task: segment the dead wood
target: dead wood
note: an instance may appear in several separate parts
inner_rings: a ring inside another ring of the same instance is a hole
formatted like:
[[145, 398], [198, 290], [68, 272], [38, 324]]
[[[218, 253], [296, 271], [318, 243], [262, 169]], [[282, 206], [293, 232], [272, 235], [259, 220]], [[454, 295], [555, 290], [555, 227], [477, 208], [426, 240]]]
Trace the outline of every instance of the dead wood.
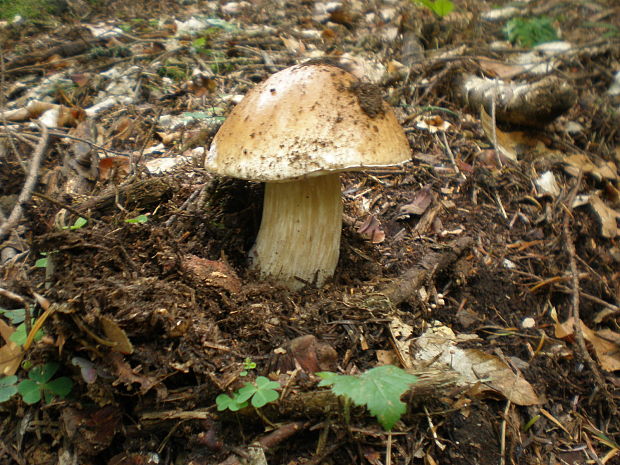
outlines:
[[573, 87], [567, 82], [554, 76], [548, 76], [535, 83], [504, 82], [500, 80], [481, 78], [470, 75], [458, 77], [456, 84], [457, 94], [463, 104], [468, 106], [472, 112], [477, 114], [482, 106], [492, 116], [494, 106], [496, 122], [503, 123], [537, 127], [546, 125], [571, 108], [576, 101], [576, 93]]
[[39, 169], [49, 140], [47, 128], [43, 125], [39, 124], [41, 135], [32, 157], [28, 173], [21, 192], [8, 218], [0, 223], [0, 240], [4, 239], [12, 229], [16, 227], [22, 217], [23, 211], [23, 205], [30, 200], [33, 191], [37, 183], [39, 175]]
[[[267, 435], [258, 440], [256, 445], [248, 446], [251, 447], [261, 447], [266, 450], [274, 447], [296, 433], [308, 427], [308, 423], [298, 422], [292, 422], [284, 425]], [[231, 455], [225, 460], [218, 465], [239, 465], [242, 463], [237, 455]]]
[[407, 270], [399, 277], [393, 280], [385, 287], [376, 292], [385, 297], [393, 305], [397, 305], [407, 300], [415, 295], [415, 294], [432, 275], [438, 272], [444, 271], [454, 263], [473, 245], [474, 241], [472, 237], [461, 237], [455, 241], [454, 245], [450, 249], [439, 252], [430, 252], [424, 256], [419, 264]]
[[86, 213], [88, 211], [104, 211], [112, 207], [117, 203], [129, 208], [136, 206], [143, 208], [160, 203], [163, 199], [171, 194], [174, 188], [174, 184], [170, 179], [162, 178], [148, 178], [133, 183], [122, 186], [115, 186], [107, 189], [97, 196], [89, 199], [73, 207], [78, 211]]

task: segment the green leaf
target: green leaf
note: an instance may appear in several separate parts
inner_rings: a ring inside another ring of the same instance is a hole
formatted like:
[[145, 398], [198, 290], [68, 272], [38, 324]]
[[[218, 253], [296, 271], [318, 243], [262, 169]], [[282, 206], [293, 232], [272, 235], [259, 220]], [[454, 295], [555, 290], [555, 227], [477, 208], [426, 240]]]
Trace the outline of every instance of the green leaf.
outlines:
[[250, 383], [246, 383], [243, 387], [239, 389], [235, 396], [238, 402], [244, 402], [248, 400], [257, 392], [257, 387]]
[[548, 17], [521, 18], [511, 18], [506, 24], [503, 31], [510, 42], [519, 44], [520, 46], [529, 48], [544, 43], [558, 40], [557, 32], [554, 27], [552, 19]]
[[60, 377], [50, 382], [45, 384], [44, 388], [49, 391], [53, 394], [59, 397], [64, 398], [71, 392], [73, 386], [73, 382], [70, 378], [66, 377]]
[[40, 385], [36, 382], [29, 379], [27, 379], [20, 382], [18, 386], [18, 393], [22, 396], [23, 400], [26, 404], [33, 404], [39, 402], [41, 399]]
[[148, 216], [143, 214], [133, 218], [123, 220], [127, 223], [132, 224], [143, 224], [148, 222]]
[[15, 395], [19, 391], [15, 385], [18, 379], [17, 376], [11, 375], [13, 376], [8, 376], [0, 377], [0, 403], [4, 402], [8, 400]]
[[25, 316], [26, 314], [25, 309], [17, 309], [9, 310], [0, 308], [0, 314], [2, 314], [9, 320], [12, 325], [17, 325], [25, 321]]
[[441, 17], [446, 16], [454, 10], [454, 5], [451, 0], [435, 0], [433, 8], [432, 8], [435, 13]]
[[49, 362], [43, 365], [38, 365], [32, 368], [28, 373], [28, 377], [32, 380], [40, 384], [44, 384], [48, 382], [53, 376], [59, 368], [59, 364], [54, 362]]
[[76, 230], [81, 228], [85, 226], [88, 222], [88, 220], [84, 218], [80, 217], [74, 222], [74, 224], [73, 225], [68, 228], [68, 229], [72, 230]]
[[219, 394], [216, 399], [217, 411], [223, 411], [227, 409], [233, 411], [237, 411], [247, 406], [247, 402], [239, 402], [236, 397], [231, 397], [226, 394]]
[[252, 405], [256, 408], [260, 408], [269, 403], [276, 401], [279, 397], [279, 393], [277, 391], [269, 389], [271, 390], [260, 390], [256, 392], [251, 401]]
[[48, 258], [46, 257], [42, 257], [44, 258], [39, 258], [35, 263], [35, 267], [40, 268], [46, 268], [48, 263]]
[[263, 376], [259, 376], [256, 380], [256, 390], [251, 402], [254, 407], [260, 408], [267, 404], [276, 400], [279, 398], [279, 393], [274, 389], [280, 388], [280, 384], [278, 382], [272, 381], [267, 378]]
[[384, 429], [391, 430], [395, 424], [406, 410], [406, 406], [399, 398], [417, 381], [416, 377], [397, 367], [389, 365], [372, 368], [359, 376], [337, 375], [324, 372], [318, 374], [322, 379], [318, 386], [330, 386], [334, 394], [349, 398], [354, 404], [367, 407], [372, 415], [375, 416]]
[[[9, 340], [19, 345], [25, 345], [28, 335], [27, 328], [25, 323], [20, 323], [22, 324], [18, 325], [13, 333], [9, 338]], [[44, 330], [40, 329], [42, 330], [38, 330], [34, 337], [35, 342], [39, 341], [45, 334]], [[31, 325], [33, 325], [36, 319], [31, 319]]]

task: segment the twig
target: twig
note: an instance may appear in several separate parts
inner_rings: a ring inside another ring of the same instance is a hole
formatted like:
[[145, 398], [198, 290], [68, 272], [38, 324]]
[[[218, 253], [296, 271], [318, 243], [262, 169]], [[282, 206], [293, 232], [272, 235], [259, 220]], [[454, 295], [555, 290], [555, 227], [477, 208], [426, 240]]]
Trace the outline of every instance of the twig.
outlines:
[[43, 124], [39, 123], [41, 134], [39, 142], [36, 147], [30, 162], [30, 168], [21, 192], [13, 209], [7, 220], [0, 225], [0, 240], [4, 239], [5, 236], [9, 234], [10, 230], [16, 227], [22, 217], [23, 211], [23, 205], [30, 199], [38, 178], [38, 173], [47, 145], [49, 137], [48, 130]]
[[454, 155], [450, 147], [446, 136], [445, 131], [442, 131], [442, 136], [445, 149], [448, 155], [453, 168], [457, 174], [462, 180], [466, 180], [465, 176], [461, 171], [456, 163]]
[[617, 406], [612, 396], [608, 390], [604, 379], [595, 362], [590, 355], [586, 346], [584, 335], [581, 325], [580, 312], [580, 294], [579, 275], [577, 267], [576, 252], [574, 242], [569, 223], [569, 212], [582, 178], [582, 173], [580, 172], [575, 187], [569, 195], [566, 204], [567, 211], [564, 216], [563, 226], [566, 248], [568, 252], [572, 286], [572, 309], [573, 323], [575, 335], [578, 345], [581, 358], [584, 360], [593, 374], [597, 386], [603, 394], [613, 415], [617, 415]]
[[500, 452], [500, 465], [505, 465], [505, 457], [506, 435], [506, 431], [507, 419], [511, 405], [511, 401], [508, 399], [501, 424]]
[[33, 192], [32, 195], [39, 198], [43, 199], [76, 215], [84, 218], [90, 222], [100, 222], [100, 220], [95, 219], [85, 213], [82, 213], [75, 209], [53, 198], [41, 193]]
[[[282, 426], [274, 431], [258, 440], [258, 447], [262, 447], [264, 449], [268, 449], [273, 447], [280, 443], [289, 437], [303, 429], [307, 428], [308, 424], [301, 422], [293, 422]], [[241, 463], [236, 455], [231, 455], [218, 465], [240, 465]]]

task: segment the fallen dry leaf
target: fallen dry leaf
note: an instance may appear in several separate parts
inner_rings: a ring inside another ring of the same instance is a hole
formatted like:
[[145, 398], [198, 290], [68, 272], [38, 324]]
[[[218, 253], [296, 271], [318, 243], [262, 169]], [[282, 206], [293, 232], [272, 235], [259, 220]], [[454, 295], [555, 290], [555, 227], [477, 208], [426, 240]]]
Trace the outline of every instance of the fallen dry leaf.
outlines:
[[369, 215], [359, 227], [358, 225], [357, 231], [360, 235], [366, 239], [370, 240], [373, 244], [377, 244], [382, 243], [385, 239], [385, 234], [379, 221], [374, 215]]
[[399, 213], [399, 217], [407, 215], [422, 215], [427, 209], [431, 204], [434, 198], [432, 190], [432, 186], [430, 184], [425, 186], [417, 192], [415, 197], [411, 203], [401, 206]]
[[4, 346], [0, 347], [0, 373], [4, 376], [11, 376], [16, 373], [20, 366], [24, 353], [21, 347], [17, 344], [9, 339], [15, 330], [15, 329], [0, 319], [0, 335], [5, 342]]
[[[607, 371], [615, 371], [620, 370], [620, 334], [614, 332], [608, 329], [604, 329], [599, 331], [593, 331], [580, 320], [581, 327], [585, 340], [590, 343], [602, 368]], [[561, 323], [552, 315], [555, 321], [555, 337], [562, 339], [572, 338], [574, 335], [574, 319], [571, 317], [563, 323]]]
[[586, 154], [574, 154], [563, 158], [562, 163], [565, 165], [564, 170], [572, 176], [577, 176], [581, 172], [590, 175], [599, 181], [604, 179], [611, 180], [618, 180], [618, 172], [613, 162], [599, 161], [595, 163]]
[[116, 321], [106, 316], [102, 316], [100, 321], [103, 331], [108, 339], [117, 344], [111, 349], [124, 354], [130, 354], [134, 352], [133, 346], [130, 341], [124, 330], [120, 327]]
[[598, 195], [592, 195], [589, 200], [589, 204], [596, 215], [600, 226], [600, 233], [602, 237], [613, 239], [618, 235], [618, 230], [617, 221], [620, 217], [620, 213], [607, 206]]
[[533, 405], [541, 403], [541, 399], [537, 396], [532, 387], [519, 373], [515, 373], [509, 366], [497, 357], [476, 349], [461, 349], [456, 345], [465, 335], [456, 336], [453, 330], [437, 322], [417, 339], [414, 345], [413, 357], [415, 361], [431, 362], [446, 365], [460, 375], [456, 382], [460, 386], [473, 386], [478, 385], [481, 392], [492, 390], [498, 392], [517, 405]]

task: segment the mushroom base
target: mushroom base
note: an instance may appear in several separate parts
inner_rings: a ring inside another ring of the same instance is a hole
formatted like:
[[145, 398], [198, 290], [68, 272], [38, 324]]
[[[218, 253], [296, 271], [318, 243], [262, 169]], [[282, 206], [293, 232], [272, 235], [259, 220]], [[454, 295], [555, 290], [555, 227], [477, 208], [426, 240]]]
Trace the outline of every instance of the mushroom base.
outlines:
[[262, 221], [255, 245], [250, 253], [252, 260], [252, 267], [258, 270], [263, 278], [271, 279], [294, 290], [300, 289], [306, 284], [321, 286], [334, 272], [338, 261], [342, 222], [342, 204], [339, 174], [330, 174], [290, 182], [278, 183], [266, 183]]

